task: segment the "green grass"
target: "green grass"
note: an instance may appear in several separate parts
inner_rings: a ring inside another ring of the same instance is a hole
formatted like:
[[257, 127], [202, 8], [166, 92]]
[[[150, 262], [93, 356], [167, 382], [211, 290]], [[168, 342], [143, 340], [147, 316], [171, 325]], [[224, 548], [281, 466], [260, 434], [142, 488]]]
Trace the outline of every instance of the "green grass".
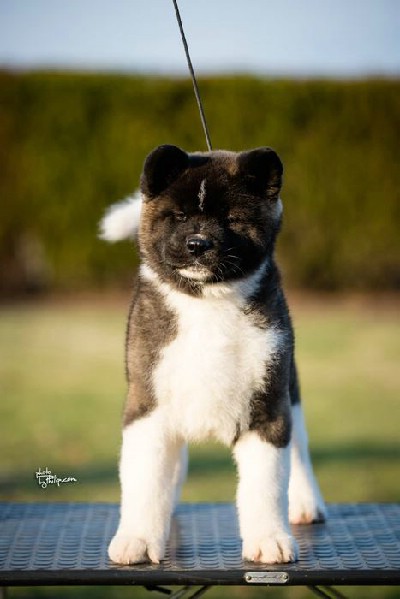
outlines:
[[[2, 499], [52, 501], [56, 500], [117, 501], [119, 496], [117, 476], [121, 413], [124, 394], [123, 341], [127, 305], [123, 303], [87, 303], [60, 303], [2, 308], [0, 315], [0, 454], [1, 458], [0, 491]], [[297, 355], [315, 470], [327, 501], [399, 501], [399, 427], [400, 417], [398, 363], [400, 352], [400, 327], [394, 303], [330, 302], [291, 302], [297, 334]], [[182, 498], [187, 501], [234, 500], [235, 472], [228, 450], [216, 444], [191, 447], [191, 467]], [[37, 589], [11, 589], [10, 597], [88, 596], [109, 597], [142, 596], [139, 590], [114, 588], [78, 589]], [[235, 588], [227, 590], [215, 589], [208, 597], [250, 597], [301, 598], [311, 596], [305, 589], [273, 590]], [[74, 476], [79, 483], [42, 489], [35, 483], [34, 472], [46, 466], [58, 474]], [[395, 589], [372, 589], [350, 590], [350, 597], [397, 597]]]

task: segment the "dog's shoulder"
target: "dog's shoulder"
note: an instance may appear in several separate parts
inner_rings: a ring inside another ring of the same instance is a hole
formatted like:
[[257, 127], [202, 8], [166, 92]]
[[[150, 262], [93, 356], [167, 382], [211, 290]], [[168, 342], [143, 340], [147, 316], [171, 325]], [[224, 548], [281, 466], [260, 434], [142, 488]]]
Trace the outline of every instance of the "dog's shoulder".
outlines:
[[247, 302], [246, 312], [257, 322], [260, 327], [268, 328], [272, 326], [286, 333], [290, 341], [294, 335], [291, 318], [286, 298], [281, 281], [281, 277], [280, 272], [274, 260], [270, 260], [258, 285], [250, 295]]

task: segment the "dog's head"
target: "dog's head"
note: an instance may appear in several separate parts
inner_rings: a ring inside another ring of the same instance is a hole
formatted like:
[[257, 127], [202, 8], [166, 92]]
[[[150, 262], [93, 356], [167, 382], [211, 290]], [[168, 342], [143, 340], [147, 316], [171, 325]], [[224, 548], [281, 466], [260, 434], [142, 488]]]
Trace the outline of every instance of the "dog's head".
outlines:
[[225, 282], [242, 278], [252, 273], [266, 258], [272, 254], [281, 219], [281, 203], [279, 197], [283, 170], [281, 161], [274, 151], [267, 147], [239, 153], [217, 151], [213, 152], [188, 154], [175, 146], [165, 145], [157, 148], [147, 157], [141, 178], [141, 189], [143, 201], [139, 235], [140, 251], [145, 262], [155, 270], [162, 280], [174, 283], [182, 288], [188, 284], [191, 288], [214, 282]]
[[282, 207], [279, 197], [282, 178], [282, 164], [275, 151], [266, 147], [239, 153], [220, 151], [189, 154], [175, 146], [164, 145], [155, 149], [146, 159], [141, 179], [141, 194], [111, 208], [101, 223], [102, 237], [110, 241], [136, 236], [139, 229], [139, 247], [142, 259], [164, 281], [174, 284], [182, 290], [198, 291], [207, 283], [229, 282], [247, 277], [272, 255], [275, 241], [280, 226]]

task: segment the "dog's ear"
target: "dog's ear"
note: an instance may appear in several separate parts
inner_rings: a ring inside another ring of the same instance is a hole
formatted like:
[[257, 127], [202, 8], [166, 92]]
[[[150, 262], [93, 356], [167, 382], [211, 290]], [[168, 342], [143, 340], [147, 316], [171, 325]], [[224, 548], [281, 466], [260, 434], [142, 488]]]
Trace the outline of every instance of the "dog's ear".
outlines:
[[250, 191], [264, 195], [269, 199], [273, 200], [278, 198], [282, 183], [283, 166], [281, 161], [276, 152], [268, 147], [263, 147], [240, 153], [238, 157], [238, 167], [240, 176], [243, 178]]
[[178, 177], [188, 166], [189, 162], [189, 158], [188, 154], [176, 146], [170, 145], [161, 145], [152, 151], [145, 160], [143, 171], [141, 178], [141, 192], [148, 198], [152, 198], [158, 195], [174, 182]]

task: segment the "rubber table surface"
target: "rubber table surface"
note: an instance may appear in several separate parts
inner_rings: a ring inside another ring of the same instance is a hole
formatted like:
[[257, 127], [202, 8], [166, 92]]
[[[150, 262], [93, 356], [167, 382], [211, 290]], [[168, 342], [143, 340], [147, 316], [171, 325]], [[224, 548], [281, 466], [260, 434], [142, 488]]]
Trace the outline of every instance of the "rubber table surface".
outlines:
[[256, 582], [288, 585], [347, 584], [400, 584], [400, 504], [329, 504], [327, 523], [305, 526], [294, 526], [293, 530], [300, 547], [300, 559], [297, 563], [272, 566], [262, 566], [243, 561], [235, 507], [231, 504], [180, 504], [174, 516], [166, 558], [159, 566], [145, 564], [121, 567], [112, 564], [107, 557], [107, 546], [118, 524], [118, 505], [98, 503], [18, 503], [0, 502], [0, 585], [110, 584], [151, 585], [211, 584], [246, 585]]

